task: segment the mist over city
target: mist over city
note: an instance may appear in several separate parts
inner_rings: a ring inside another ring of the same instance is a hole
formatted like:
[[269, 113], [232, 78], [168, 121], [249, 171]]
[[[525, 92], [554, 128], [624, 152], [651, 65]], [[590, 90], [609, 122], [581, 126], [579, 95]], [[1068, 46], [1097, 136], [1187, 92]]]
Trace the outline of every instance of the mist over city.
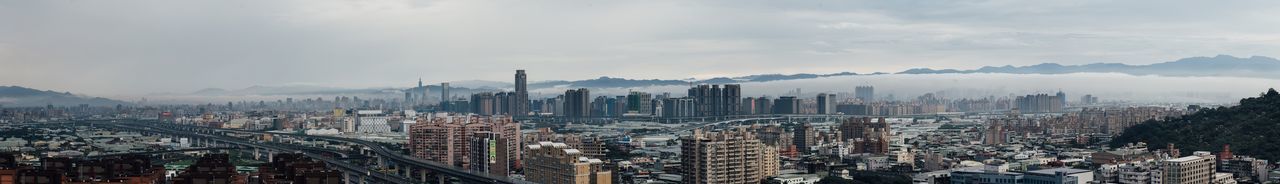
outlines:
[[544, 183], [605, 184], [728, 183], [795, 184], [864, 183], [923, 184], [1218, 184], [1279, 183], [1280, 132], [1280, 41], [1280, 1], [1025, 1], [1003, 0], [929, 1], [526, 1], [393, 0], [170, 1], [0, 0], [0, 183]]

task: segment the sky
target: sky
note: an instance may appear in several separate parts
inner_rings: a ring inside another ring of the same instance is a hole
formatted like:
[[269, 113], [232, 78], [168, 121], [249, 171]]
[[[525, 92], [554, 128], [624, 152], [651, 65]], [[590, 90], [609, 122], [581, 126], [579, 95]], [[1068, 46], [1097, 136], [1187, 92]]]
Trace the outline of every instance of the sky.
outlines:
[[1031, 65], [1041, 63], [1081, 64], [1099, 62], [1147, 64], [1198, 56], [1230, 55], [1280, 57], [1280, 1], [1085, 0], [1061, 1], [1016, 0], [770, 1], [460, 1], [290, 0], [268, 1], [244, 0], [126, 0], [114, 1], [58, 0], [38, 1], [0, 0], [0, 84], [105, 96], [191, 92], [206, 88], [238, 89], [253, 86], [310, 85], [356, 88], [413, 86], [420, 77], [430, 83], [464, 80], [510, 81], [515, 69], [527, 69], [530, 81], [587, 79], [601, 77], [678, 79], [775, 73], [897, 72], [914, 67], [970, 69], [991, 65]]

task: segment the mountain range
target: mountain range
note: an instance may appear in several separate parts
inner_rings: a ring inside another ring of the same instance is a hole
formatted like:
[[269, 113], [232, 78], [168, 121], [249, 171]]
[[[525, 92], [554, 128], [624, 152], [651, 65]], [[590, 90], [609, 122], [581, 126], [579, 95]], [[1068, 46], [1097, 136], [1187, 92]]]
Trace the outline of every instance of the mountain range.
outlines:
[[[987, 66], [972, 70], [916, 68], [894, 73], [898, 75], [923, 74], [964, 74], [987, 73], [1024, 74], [1114, 73], [1142, 76], [1146, 75], [1195, 77], [1236, 77], [1280, 79], [1280, 65], [1280, 61], [1274, 58], [1259, 56], [1243, 58], [1226, 55], [1219, 55], [1212, 57], [1197, 57], [1185, 58], [1174, 61], [1143, 65], [1133, 65], [1117, 63], [1098, 63], [1079, 65], [1066, 65], [1051, 63], [1023, 66]], [[656, 86], [676, 86], [694, 84], [715, 84], [761, 82], [810, 79], [828, 77], [866, 75], [881, 75], [892, 74], [880, 72], [865, 74], [849, 72], [821, 74], [800, 73], [796, 74], [764, 74], [730, 77], [720, 77], [704, 79], [630, 79], [604, 76], [599, 78], [580, 80], [561, 80], [531, 81], [528, 89], [561, 88], [634, 88]], [[275, 87], [256, 86], [238, 90], [207, 89], [191, 93], [199, 95], [241, 95], [245, 94], [268, 95], [317, 94], [325, 95], [385, 92], [391, 88], [347, 89], [341, 88], [306, 86], [291, 86]], [[450, 90], [458, 94], [476, 92], [510, 90], [514, 84], [510, 82], [476, 80], [452, 81]], [[432, 92], [441, 89], [437, 83], [424, 86]], [[423, 89], [412, 87], [401, 91], [416, 93]]]
[[[1133, 65], [1118, 63], [1098, 63], [1079, 65], [1064, 65], [1056, 63], [1046, 63], [1024, 66], [987, 66], [970, 70], [917, 68], [898, 72], [893, 74], [962, 74], [985, 73], [1027, 74], [1109, 73], [1118, 73], [1141, 76], [1148, 75], [1194, 77], [1239, 77], [1280, 79], [1280, 60], [1271, 57], [1257, 56], [1243, 58], [1226, 55], [1219, 55], [1214, 57], [1197, 57], [1185, 58], [1174, 61], [1143, 65]], [[840, 76], [867, 75], [881, 75], [890, 73], [879, 73], [861, 74], [849, 72], [826, 74], [811, 74], [807, 73], [793, 74], [764, 74], [733, 77], [721, 77], [697, 80], [693, 79], [680, 80], [662, 79], [632, 79], [608, 77], [572, 81], [562, 80], [531, 82], [528, 88], [535, 89], [561, 86], [573, 88], [624, 88], [671, 85], [704, 84], [714, 84], [756, 82], [807, 79]], [[510, 88], [512, 83], [489, 81], [487, 87], [494, 88]]]
[[1133, 75], [1187, 76], [1215, 76], [1269, 78], [1280, 78], [1280, 60], [1268, 57], [1258, 56], [1242, 58], [1226, 55], [1219, 55], [1214, 57], [1195, 57], [1180, 59], [1175, 61], [1143, 65], [1132, 65], [1117, 63], [1097, 63], [1081, 65], [1063, 65], [1055, 63], [1048, 63], [1026, 66], [1013, 66], [1009, 65], [996, 67], [988, 66], [972, 70], [940, 69], [919, 68], [898, 72], [898, 74], [936, 74], [959, 73], [999, 73], [1022, 74], [1055, 74], [1078, 73], [1121, 73]]
[[8, 107], [33, 107], [50, 105], [59, 106], [74, 106], [83, 104], [93, 106], [103, 106], [128, 105], [133, 103], [110, 99], [73, 94], [69, 92], [61, 92], [46, 90], [40, 90], [17, 86], [0, 86], [0, 105]]

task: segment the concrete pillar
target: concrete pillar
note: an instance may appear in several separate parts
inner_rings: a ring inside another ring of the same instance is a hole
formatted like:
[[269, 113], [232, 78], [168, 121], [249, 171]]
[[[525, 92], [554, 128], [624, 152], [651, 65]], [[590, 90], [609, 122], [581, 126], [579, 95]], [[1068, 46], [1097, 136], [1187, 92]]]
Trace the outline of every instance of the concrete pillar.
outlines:
[[428, 180], [428, 172], [425, 170], [420, 170], [419, 173], [419, 182], [427, 182]]
[[398, 173], [402, 173], [403, 174], [399, 176], [402, 176], [406, 178], [410, 178], [413, 176], [411, 167], [403, 166], [397, 166], [397, 169]]
[[377, 162], [378, 167], [380, 168], [384, 168], [386, 167], [384, 163], [385, 163], [383, 159], [383, 157], [379, 156], [378, 156], [376, 160]]

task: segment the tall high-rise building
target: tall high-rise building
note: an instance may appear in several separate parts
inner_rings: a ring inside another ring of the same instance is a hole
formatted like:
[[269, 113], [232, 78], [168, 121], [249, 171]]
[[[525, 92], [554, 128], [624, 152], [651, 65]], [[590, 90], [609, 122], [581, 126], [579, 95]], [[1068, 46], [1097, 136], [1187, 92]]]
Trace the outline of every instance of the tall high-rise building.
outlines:
[[1027, 113], [1062, 112], [1065, 108], [1066, 103], [1062, 103], [1065, 99], [1065, 94], [1059, 92], [1059, 95], [1038, 94], [1015, 97], [1015, 103], [1017, 108], [1020, 112]]
[[820, 93], [816, 98], [816, 106], [817, 104], [816, 110], [817, 114], [836, 114], [835, 107], [835, 98], [836, 98], [835, 94]]
[[770, 176], [778, 175], [779, 169], [778, 154], [775, 148], [762, 143], [753, 132], [745, 128], [739, 128], [735, 130], [705, 133], [699, 129], [695, 129], [691, 135], [680, 138], [681, 142], [681, 159], [682, 165], [680, 173], [682, 178], [681, 183], [694, 183], [698, 184], [719, 183], [759, 183]]
[[597, 96], [592, 100], [590, 108], [591, 114], [590, 116], [595, 117], [603, 117], [610, 116], [610, 111], [612, 107], [609, 105], [613, 103], [613, 100], [607, 96]]
[[540, 142], [537, 144], [526, 145], [525, 154], [524, 166], [525, 179], [530, 182], [548, 184], [607, 184], [612, 183], [612, 173], [606, 169], [602, 160], [583, 156], [583, 152], [577, 149], [570, 148], [568, 144], [553, 142]]
[[1086, 95], [1081, 96], [1080, 103], [1084, 105], [1091, 105], [1099, 102], [1097, 97], [1090, 94], [1086, 94]]
[[725, 84], [722, 93], [721, 106], [723, 107], [719, 113], [722, 115], [736, 115], [740, 114], [741, 110], [741, 86], [738, 84]]
[[527, 86], [527, 78], [525, 70], [517, 70], [515, 76], [515, 89], [514, 110], [511, 114], [515, 116], [526, 116], [530, 112], [529, 97]]
[[740, 85], [734, 84], [726, 84], [722, 89], [720, 85], [699, 85], [688, 90], [688, 97], [693, 98], [695, 105], [695, 116], [716, 116], [737, 115], [741, 110], [741, 90]]
[[[520, 154], [520, 146], [521, 135], [518, 122], [513, 121], [509, 116], [443, 116], [421, 120], [410, 127], [408, 145], [413, 156], [424, 159], [466, 168], [472, 168], [474, 161], [480, 158], [471, 158], [473, 149], [489, 149], [487, 148], [474, 148], [472, 143], [477, 134], [488, 138], [500, 138], [503, 144], [495, 146], [503, 146], [509, 159], [505, 159], [508, 163], [507, 171], [520, 167], [519, 162], [522, 158]], [[487, 171], [504, 170], [500, 168], [487, 168]], [[498, 135], [476, 133], [488, 132]], [[496, 166], [491, 164], [484, 167]], [[475, 164], [487, 164], [485, 163], [474, 163]]]
[[758, 97], [760, 98], [756, 98], [755, 108], [755, 114], [771, 114], [775, 113], [773, 110], [773, 100], [772, 100], [767, 97]]
[[1181, 157], [1162, 161], [1161, 184], [1209, 184], [1212, 179], [1216, 171], [1215, 166], [1216, 158], [1208, 152], [1196, 152], [1191, 156]]
[[869, 153], [883, 155], [889, 153], [890, 126], [886, 123], [884, 118], [878, 118], [878, 121], [874, 122], [869, 117], [855, 118], [847, 119], [839, 125], [841, 140], [854, 145], [853, 153]]
[[441, 98], [440, 105], [441, 109], [447, 111], [452, 108], [449, 107], [451, 99], [452, 98], [449, 93], [450, 88], [449, 83], [445, 82], [446, 83], [441, 83]]
[[484, 116], [498, 114], [494, 111], [498, 108], [495, 105], [495, 95], [490, 92], [484, 92], [472, 94], [470, 99], [471, 109], [471, 113], [472, 113]]
[[626, 111], [626, 96], [617, 96], [613, 97], [605, 96], [597, 96], [591, 103], [591, 116], [596, 117], [621, 117]]
[[473, 171], [485, 173], [496, 176], [505, 176], [509, 174], [512, 163], [508, 162], [513, 156], [511, 151], [509, 151], [507, 140], [501, 136], [504, 134], [490, 131], [480, 131], [472, 134], [469, 141], [470, 147], [470, 152], [469, 156], [470, 162], [469, 170]]
[[667, 98], [662, 100], [662, 117], [691, 117], [695, 116], [695, 111], [696, 105], [693, 98], [687, 97], [683, 97], [679, 98]]
[[499, 92], [494, 95], [494, 103], [493, 107], [495, 108], [494, 113], [500, 115], [506, 115], [515, 116], [514, 112], [516, 111], [516, 98], [518, 98], [514, 92]]
[[425, 104], [429, 95], [429, 91], [425, 85], [424, 87], [424, 83], [422, 79], [420, 78], [418, 82], [418, 87], [421, 91], [421, 96], [415, 99], [419, 102], [415, 102], [418, 104]]
[[1055, 95], [1057, 98], [1058, 103], [1063, 106], [1065, 106], [1068, 104], [1067, 101], [1067, 97], [1065, 93], [1061, 91], [1060, 91], [1055, 94]]
[[874, 97], [874, 87], [872, 86], [858, 86], [856, 87], [855, 88], [855, 98], [865, 103], [871, 102], [875, 100]]
[[573, 90], [567, 90], [564, 95], [564, 116], [571, 118], [578, 118], [589, 117], [591, 114], [591, 96], [588, 89], [584, 88]]
[[808, 123], [805, 123], [800, 126], [796, 127], [793, 131], [793, 145], [802, 153], [807, 153], [810, 151], [810, 147], [817, 144], [817, 132], [813, 126]]
[[800, 114], [800, 100], [793, 96], [782, 96], [774, 100], [773, 107], [772, 109], [774, 114]]
[[[695, 104], [694, 111], [695, 116], [710, 116], [712, 113], [713, 96], [715, 92], [712, 91], [712, 85], [699, 85], [689, 89], [688, 93], [688, 97], [693, 98]], [[715, 88], [716, 93], [720, 90], [717, 84]]]
[[626, 97], [626, 113], [630, 114], [645, 115], [653, 115], [652, 100], [652, 95], [648, 93], [642, 92], [636, 92], [634, 91], [629, 93]]

